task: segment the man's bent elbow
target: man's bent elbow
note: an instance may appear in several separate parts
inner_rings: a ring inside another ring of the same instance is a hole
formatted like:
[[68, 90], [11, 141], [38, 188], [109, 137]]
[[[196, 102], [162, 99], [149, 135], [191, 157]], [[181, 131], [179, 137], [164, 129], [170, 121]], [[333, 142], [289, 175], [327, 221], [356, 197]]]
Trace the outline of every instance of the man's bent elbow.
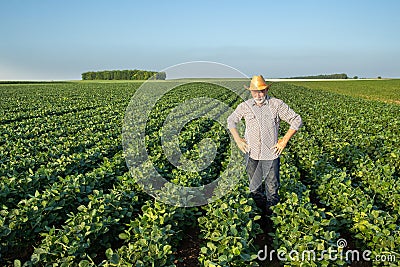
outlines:
[[291, 129], [298, 131], [303, 125], [303, 122], [300, 116], [298, 115], [292, 122], [290, 126], [290, 130]]

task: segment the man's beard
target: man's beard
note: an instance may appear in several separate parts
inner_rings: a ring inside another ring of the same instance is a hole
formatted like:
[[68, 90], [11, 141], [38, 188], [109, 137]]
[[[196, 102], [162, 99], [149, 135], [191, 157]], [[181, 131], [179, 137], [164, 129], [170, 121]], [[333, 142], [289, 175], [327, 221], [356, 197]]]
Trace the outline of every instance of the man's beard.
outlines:
[[254, 99], [257, 104], [261, 104], [264, 103], [264, 102], [266, 98], [267, 97], [263, 97], [261, 98], [254, 98]]

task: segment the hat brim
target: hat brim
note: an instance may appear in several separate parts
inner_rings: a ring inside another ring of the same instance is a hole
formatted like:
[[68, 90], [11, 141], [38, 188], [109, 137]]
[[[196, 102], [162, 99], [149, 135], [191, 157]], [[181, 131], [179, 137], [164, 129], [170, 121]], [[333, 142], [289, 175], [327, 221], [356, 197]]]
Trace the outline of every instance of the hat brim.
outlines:
[[251, 91], [259, 91], [264, 90], [269, 88], [271, 84], [270, 85], [266, 85], [259, 88], [252, 88], [248, 86], [244, 85], [244, 88]]

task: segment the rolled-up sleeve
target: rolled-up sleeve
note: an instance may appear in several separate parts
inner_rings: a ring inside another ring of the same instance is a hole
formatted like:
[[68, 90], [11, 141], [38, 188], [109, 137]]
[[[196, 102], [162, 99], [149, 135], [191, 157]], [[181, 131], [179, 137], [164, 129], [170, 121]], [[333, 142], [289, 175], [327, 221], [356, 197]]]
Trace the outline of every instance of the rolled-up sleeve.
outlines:
[[303, 124], [302, 118], [287, 105], [286, 103], [282, 102], [279, 106], [278, 111], [279, 117], [283, 120], [290, 124], [290, 129], [292, 129], [298, 131]]
[[239, 104], [235, 111], [227, 118], [227, 122], [228, 126], [229, 129], [233, 128], [237, 128], [237, 125], [243, 117], [243, 104]]

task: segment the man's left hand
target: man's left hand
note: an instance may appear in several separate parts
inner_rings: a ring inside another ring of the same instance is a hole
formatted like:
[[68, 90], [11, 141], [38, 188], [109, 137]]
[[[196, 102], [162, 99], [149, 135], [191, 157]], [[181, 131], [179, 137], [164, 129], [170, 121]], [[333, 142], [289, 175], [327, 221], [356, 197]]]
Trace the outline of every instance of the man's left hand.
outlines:
[[276, 143], [273, 147], [274, 149], [274, 153], [278, 155], [280, 155], [286, 146], [287, 145], [287, 141], [283, 139], [279, 139], [277, 145]]

